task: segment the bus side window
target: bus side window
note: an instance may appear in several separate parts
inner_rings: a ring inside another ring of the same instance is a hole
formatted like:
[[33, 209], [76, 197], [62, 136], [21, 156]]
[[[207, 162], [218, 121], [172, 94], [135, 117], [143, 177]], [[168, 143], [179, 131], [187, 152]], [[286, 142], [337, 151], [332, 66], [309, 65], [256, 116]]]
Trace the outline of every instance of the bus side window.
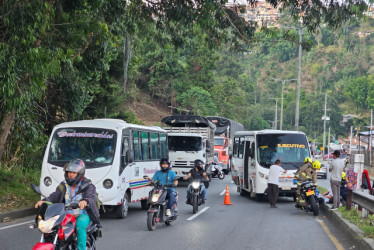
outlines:
[[140, 160], [141, 160], [140, 149], [139, 136], [139, 132], [137, 131], [133, 131], [132, 133], [133, 141], [133, 145], [134, 159], [135, 161]]
[[152, 159], [161, 159], [160, 155], [159, 146], [159, 135], [155, 133], [151, 133], [151, 153]]
[[244, 143], [245, 143], [244, 137], [241, 137], [239, 141], [239, 158], [243, 158], [244, 147]]
[[239, 142], [239, 138], [237, 137], [235, 137], [234, 140], [233, 155], [234, 156], [236, 156], [237, 158], [238, 154]]
[[142, 160], [150, 160], [150, 148], [149, 137], [149, 133], [147, 132], [142, 132], [141, 135], [141, 144]]
[[168, 157], [167, 150], [167, 138], [166, 134], [160, 134], [160, 146], [161, 158], [166, 157]]
[[254, 155], [255, 151], [254, 153], [255, 150], [253, 141], [250, 146], [249, 157], [254, 158]]
[[130, 151], [129, 143], [129, 139], [128, 137], [124, 137], [122, 142], [121, 157], [120, 167], [119, 171], [119, 175], [121, 175], [123, 171], [126, 167], [128, 164], [132, 163], [132, 157]]

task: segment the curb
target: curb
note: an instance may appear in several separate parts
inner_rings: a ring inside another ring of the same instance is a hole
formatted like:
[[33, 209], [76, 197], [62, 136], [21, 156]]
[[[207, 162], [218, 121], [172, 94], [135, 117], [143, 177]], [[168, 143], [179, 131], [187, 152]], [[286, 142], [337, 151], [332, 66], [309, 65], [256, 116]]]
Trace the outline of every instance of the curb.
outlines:
[[0, 223], [7, 222], [11, 221], [12, 220], [28, 216], [32, 215], [36, 215], [38, 210], [34, 208], [22, 208], [24, 209], [19, 209], [7, 212], [1, 212], [0, 215]]
[[328, 217], [332, 222], [336, 224], [342, 229], [352, 236], [353, 239], [355, 243], [359, 246], [358, 249], [374, 249], [374, 239], [365, 237], [363, 231], [360, 229], [358, 227], [342, 217], [341, 213], [336, 211], [331, 211], [329, 206], [323, 203], [320, 207], [322, 211], [329, 215]]

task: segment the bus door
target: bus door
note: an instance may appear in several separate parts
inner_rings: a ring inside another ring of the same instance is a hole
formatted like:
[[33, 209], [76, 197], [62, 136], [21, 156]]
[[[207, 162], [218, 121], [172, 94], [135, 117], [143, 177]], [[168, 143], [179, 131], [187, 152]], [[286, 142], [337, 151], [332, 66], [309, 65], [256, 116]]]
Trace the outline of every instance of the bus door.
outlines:
[[126, 187], [126, 182], [128, 183], [129, 181], [123, 173], [124, 169], [130, 164], [132, 163], [131, 147], [130, 140], [129, 136], [124, 136], [122, 140], [121, 151], [120, 166], [119, 170], [120, 186], [121, 190], [124, 190]]
[[249, 173], [249, 161], [250, 143], [249, 141], [245, 141], [244, 161], [244, 188], [247, 189], [249, 188]]

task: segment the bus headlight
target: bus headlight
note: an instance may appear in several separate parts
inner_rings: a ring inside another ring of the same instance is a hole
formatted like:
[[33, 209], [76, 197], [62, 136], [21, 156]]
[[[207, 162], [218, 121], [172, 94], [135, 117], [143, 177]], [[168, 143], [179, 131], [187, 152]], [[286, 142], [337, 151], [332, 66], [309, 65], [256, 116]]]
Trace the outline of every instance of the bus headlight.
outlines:
[[260, 172], [261, 173], [259, 173], [261, 178], [263, 179], [267, 179], [268, 177], [268, 176]]
[[105, 179], [107, 180], [104, 180], [103, 185], [105, 189], [110, 189], [113, 185], [113, 181], [109, 179]]
[[43, 181], [45, 186], [47, 187], [51, 185], [52, 183], [52, 182], [51, 178], [47, 176], [48, 177], [45, 177]]

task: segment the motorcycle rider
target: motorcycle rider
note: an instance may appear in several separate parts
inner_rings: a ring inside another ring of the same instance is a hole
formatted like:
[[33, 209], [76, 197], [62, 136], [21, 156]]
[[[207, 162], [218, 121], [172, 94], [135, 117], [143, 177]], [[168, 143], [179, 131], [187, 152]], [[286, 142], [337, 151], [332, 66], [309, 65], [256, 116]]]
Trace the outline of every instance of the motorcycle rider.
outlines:
[[321, 163], [317, 160], [312, 163], [312, 161], [310, 157], [306, 157], [304, 161], [305, 164], [302, 166], [300, 168], [295, 174], [295, 176], [297, 179], [296, 201], [296, 203], [295, 207], [299, 208], [300, 207], [306, 206], [306, 202], [301, 196], [301, 186], [302, 182], [308, 180], [312, 180], [315, 185], [317, 184], [317, 171], [315, 171], [321, 167]]
[[[198, 159], [194, 161], [194, 168], [189, 171], [188, 174], [182, 179], [186, 180], [191, 177], [193, 178], [191, 179], [200, 179], [204, 178], [205, 180], [209, 181], [209, 178], [203, 168], [204, 164], [204, 163], [202, 160]], [[205, 204], [206, 200], [206, 189], [205, 185], [202, 185], [203, 190], [202, 191], [202, 204]], [[189, 184], [187, 188], [187, 199], [186, 204], [190, 204], [190, 185], [192, 184]]]
[[[66, 213], [73, 214], [76, 218], [76, 224], [77, 242], [78, 250], [85, 250], [87, 237], [86, 230], [91, 220], [100, 227], [101, 226], [98, 220], [99, 216], [99, 211], [96, 205], [96, 189], [89, 179], [85, 178], [85, 165], [83, 161], [79, 159], [74, 159], [64, 166], [64, 171], [65, 181], [62, 181], [53, 193], [45, 199], [39, 201], [35, 204], [35, 208], [37, 208], [47, 201], [47, 202], [58, 203], [64, 203], [68, 205], [72, 203], [79, 203], [79, 209], [69, 210]], [[80, 186], [88, 184], [81, 194], [75, 194]]]
[[[171, 164], [170, 163], [168, 159], [169, 158], [162, 158], [160, 161], [160, 166], [161, 170], [158, 170], [154, 175], [151, 180], [153, 182], [157, 181], [161, 183], [163, 187], [167, 184], [173, 184], [176, 186], [178, 185], [178, 181], [176, 178], [176, 173], [170, 169]], [[166, 212], [166, 216], [172, 216], [171, 209], [172, 207], [175, 203], [175, 198], [176, 194], [175, 192], [175, 188], [171, 187], [167, 187], [167, 196], [168, 202]]]

